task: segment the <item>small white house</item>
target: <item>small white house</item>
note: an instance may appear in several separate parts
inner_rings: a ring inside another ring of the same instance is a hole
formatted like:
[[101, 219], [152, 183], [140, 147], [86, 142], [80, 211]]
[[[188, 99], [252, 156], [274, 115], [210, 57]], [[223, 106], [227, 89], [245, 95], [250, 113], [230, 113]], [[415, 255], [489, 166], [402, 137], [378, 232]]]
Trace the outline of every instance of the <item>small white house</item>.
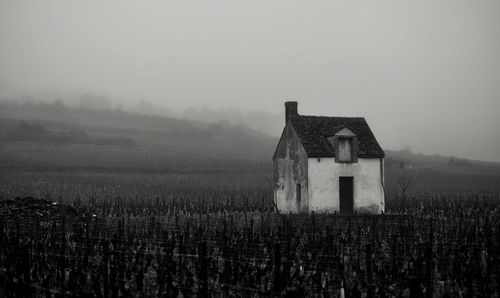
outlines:
[[297, 109], [297, 102], [285, 102], [286, 125], [281, 136], [273, 157], [274, 169], [274, 198], [278, 209], [282, 212], [336, 212], [349, 214], [354, 212], [378, 214], [384, 211], [384, 158], [385, 154], [374, 136], [365, 119], [361, 117], [339, 117], [305, 116], [299, 115]]

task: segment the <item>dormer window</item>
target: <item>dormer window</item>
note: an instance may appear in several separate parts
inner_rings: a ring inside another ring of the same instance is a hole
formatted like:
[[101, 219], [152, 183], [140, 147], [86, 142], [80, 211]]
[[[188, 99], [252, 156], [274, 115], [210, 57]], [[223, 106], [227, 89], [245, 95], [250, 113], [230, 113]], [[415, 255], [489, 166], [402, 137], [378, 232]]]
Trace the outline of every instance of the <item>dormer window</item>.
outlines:
[[357, 136], [350, 129], [344, 128], [338, 132], [333, 136], [327, 138], [330, 144], [335, 156], [335, 163], [357, 163], [358, 144], [357, 140]]
[[344, 163], [353, 161], [353, 138], [339, 137], [338, 140], [338, 146], [337, 150], [338, 156], [338, 162], [344, 162]]

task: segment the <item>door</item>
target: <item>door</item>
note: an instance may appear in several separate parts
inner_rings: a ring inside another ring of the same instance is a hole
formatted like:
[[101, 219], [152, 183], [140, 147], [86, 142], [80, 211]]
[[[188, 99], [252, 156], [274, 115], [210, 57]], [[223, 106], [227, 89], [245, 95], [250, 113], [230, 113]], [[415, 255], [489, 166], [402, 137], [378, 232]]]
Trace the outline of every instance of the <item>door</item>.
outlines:
[[339, 197], [340, 209], [340, 213], [345, 214], [352, 214], [353, 212], [353, 177], [339, 177]]
[[296, 184], [296, 193], [297, 207], [300, 208], [301, 206], [301, 184]]

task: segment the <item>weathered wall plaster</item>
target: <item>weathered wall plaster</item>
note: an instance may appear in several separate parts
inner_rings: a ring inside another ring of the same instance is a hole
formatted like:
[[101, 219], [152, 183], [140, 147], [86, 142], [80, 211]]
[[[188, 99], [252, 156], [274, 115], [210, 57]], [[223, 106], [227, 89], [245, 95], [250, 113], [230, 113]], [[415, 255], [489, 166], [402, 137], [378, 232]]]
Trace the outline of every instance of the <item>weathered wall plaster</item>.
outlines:
[[354, 177], [353, 187], [354, 205], [354, 210], [360, 213], [381, 213], [384, 209], [385, 200], [382, 179], [383, 172], [380, 168], [384, 166], [380, 159], [374, 158], [359, 158], [357, 163], [335, 163], [334, 158], [308, 158], [309, 211], [324, 212], [328, 212], [339, 211], [339, 176], [350, 176]]
[[[291, 125], [286, 126], [277, 148], [277, 157], [274, 161], [274, 181], [275, 185], [274, 198], [278, 208], [282, 212], [308, 212], [308, 161], [306, 153]], [[300, 201], [298, 200], [297, 191], [297, 184], [300, 184]]]

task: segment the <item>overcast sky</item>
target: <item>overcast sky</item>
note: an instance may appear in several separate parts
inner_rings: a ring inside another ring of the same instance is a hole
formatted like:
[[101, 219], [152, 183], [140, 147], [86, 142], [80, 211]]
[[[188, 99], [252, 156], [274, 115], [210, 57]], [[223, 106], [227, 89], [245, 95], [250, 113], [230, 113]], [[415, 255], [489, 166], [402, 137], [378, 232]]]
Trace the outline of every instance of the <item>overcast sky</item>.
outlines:
[[35, 95], [54, 91], [75, 93], [90, 92], [105, 95], [131, 103], [143, 98], [173, 109], [201, 106], [280, 112], [286, 99], [299, 100], [299, 113], [320, 115], [365, 116], [383, 148], [399, 148], [408, 144], [417, 152], [446, 154], [478, 159], [500, 161], [500, 0], [401, 1], [250, 1], [48, 1], [0, 0], [0, 96], [18, 90]]

